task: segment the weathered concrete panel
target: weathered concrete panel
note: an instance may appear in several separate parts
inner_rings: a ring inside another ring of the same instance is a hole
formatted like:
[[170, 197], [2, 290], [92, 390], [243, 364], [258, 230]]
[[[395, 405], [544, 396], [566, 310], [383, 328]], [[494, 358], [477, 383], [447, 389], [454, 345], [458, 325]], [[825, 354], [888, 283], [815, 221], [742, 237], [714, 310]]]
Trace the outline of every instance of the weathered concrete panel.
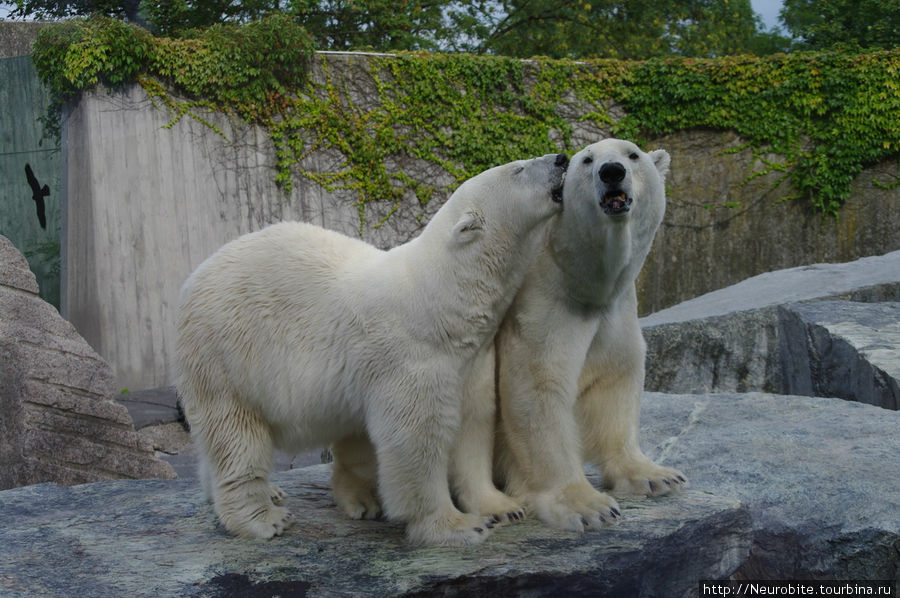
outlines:
[[39, 22], [0, 21], [0, 58], [4, 58], [31, 55], [32, 51], [32, 45], [36, 39], [40, 30], [47, 23]]
[[809, 264], [847, 262], [866, 256], [880, 255], [900, 248], [900, 187], [885, 189], [873, 184], [895, 182], [900, 164], [896, 161], [885, 162], [864, 170], [853, 182], [850, 198], [842, 208], [837, 219], [814, 212], [805, 201], [781, 201], [794, 193], [786, 182], [779, 183], [781, 172], [746, 180], [763, 167], [750, 148], [732, 152], [745, 143], [735, 133], [696, 130], [682, 132], [653, 140], [652, 145], [666, 148], [672, 156], [671, 171], [667, 178], [668, 201], [667, 212], [638, 282], [642, 314], [648, 314], [765, 272]]

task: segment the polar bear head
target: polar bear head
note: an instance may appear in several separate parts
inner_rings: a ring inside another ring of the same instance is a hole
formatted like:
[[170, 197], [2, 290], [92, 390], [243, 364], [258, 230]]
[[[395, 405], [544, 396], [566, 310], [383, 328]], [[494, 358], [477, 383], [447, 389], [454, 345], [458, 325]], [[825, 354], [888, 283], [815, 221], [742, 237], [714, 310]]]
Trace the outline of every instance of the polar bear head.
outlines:
[[589, 218], [593, 223], [603, 217], [613, 221], [624, 221], [630, 218], [646, 218], [651, 215], [651, 220], [661, 219], [665, 206], [664, 178], [668, 171], [670, 162], [669, 154], [664, 150], [656, 150], [646, 153], [629, 141], [617, 139], [606, 139], [586, 147], [574, 156], [568, 170], [564, 202], [568, 211], [575, 212], [578, 218]]
[[513, 297], [530, 263], [543, 246], [547, 231], [561, 210], [562, 188], [569, 159], [563, 154], [549, 154], [542, 157], [508, 163], [487, 170], [465, 181], [439, 210], [416, 239], [393, 250], [407, 253], [407, 269], [428, 298], [423, 300], [434, 309], [444, 309], [443, 320], [450, 320], [450, 312], [468, 311], [462, 320], [481, 321], [486, 330], [495, 325]]
[[629, 141], [611, 138], [589, 145], [574, 155], [567, 170], [563, 199], [563, 212], [551, 231], [551, 250], [555, 260], [567, 274], [572, 285], [578, 287], [595, 302], [603, 300], [613, 288], [627, 279], [633, 280], [646, 257], [665, 211], [665, 193], [664, 178], [670, 166], [670, 156], [664, 149], [645, 152]]
[[549, 154], [542, 157], [512, 162], [489, 169], [465, 181], [454, 193], [448, 202], [448, 209], [453, 203], [460, 216], [452, 231], [453, 242], [467, 243], [487, 233], [494, 233], [504, 230], [518, 234], [525, 233], [560, 210], [564, 176], [569, 162], [566, 154]]

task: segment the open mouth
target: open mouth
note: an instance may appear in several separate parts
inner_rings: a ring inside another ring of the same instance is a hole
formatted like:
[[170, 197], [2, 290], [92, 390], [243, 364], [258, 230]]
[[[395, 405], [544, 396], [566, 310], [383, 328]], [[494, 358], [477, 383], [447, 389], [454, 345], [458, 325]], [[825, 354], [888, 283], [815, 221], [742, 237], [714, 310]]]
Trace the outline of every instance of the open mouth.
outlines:
[[607, 192], [603, 197], [600, 204], [604, 212], [608, 215], [616, 215], [626, 213], [629, 211], [633, 200], [621, 189], [615, 189]]
[[558, 187], [554, 188], [551, 192], [551, 200], [557, 203], [562, 203], [563, 199], [563, 186], [559, 185]]
[[556, 203], [562, 203], [563, 199], [563, 191], [566, 173], [564, 171], [560, 178], [558, 185], [551, 190], [551, 199]]

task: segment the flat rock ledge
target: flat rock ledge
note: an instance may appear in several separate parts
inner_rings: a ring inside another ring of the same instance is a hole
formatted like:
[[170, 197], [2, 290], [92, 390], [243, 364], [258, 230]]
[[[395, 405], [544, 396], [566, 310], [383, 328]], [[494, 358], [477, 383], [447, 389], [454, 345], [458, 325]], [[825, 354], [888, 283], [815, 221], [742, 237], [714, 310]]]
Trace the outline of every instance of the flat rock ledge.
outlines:
[[411, 548], [405, 544], [400, 524], [350, 521], [334, 507], [327, 464], [276, 473], [298, 523], [284, 536], [265, 542], [232, 538], [218, 524], [210, 506], [202, 500], [195, 480], [123, 480], [68, 487], [44, 484], [0, 492], [0, 595], [273, 596], [558, 595], [696, 597], [701, 579], [787, 579], [900, 580], [900, 495], [896, 492], [900, 471], [900, 412], [843, 400], [759, 393], [681, 394], [645, 393], [642, 415], [642, 444], [649, 457], [684, 471], [691, 481], [688, 491], [676, 497], [620, 500], [625, 518], [619, 525], [583, 535], [552, 531], [535, 520], [500, 528], [482, 545], [459, 548]]
[[502, 595], [555, 596], [564, 593], [589, 596], [696, 596], [698, 580], [726, 578], [746, 560], [751, 542], [751, 515], [737, 500], [718, 497], [703, 491], [690, 491], [676, 497], [621, 501], [624, 520], [616, 526], [583, 535], [553, 531], [534, 520], [498, 528], [485, 544], [448, 548], [412, 548], [405, 543], [401, 524], [350, 520], [335, 509], [330, 490], [330, 464], [278, 473], [274, 479], [288, 494], [287, 503], [297, 521], [285, 535], [268, 541], [245, 540], [226, 535], [193, 480], [150, 480], [101, 482], [72, 487], [43, 484], [0, 492], [0, 593], [4, 596], [413, 596]]

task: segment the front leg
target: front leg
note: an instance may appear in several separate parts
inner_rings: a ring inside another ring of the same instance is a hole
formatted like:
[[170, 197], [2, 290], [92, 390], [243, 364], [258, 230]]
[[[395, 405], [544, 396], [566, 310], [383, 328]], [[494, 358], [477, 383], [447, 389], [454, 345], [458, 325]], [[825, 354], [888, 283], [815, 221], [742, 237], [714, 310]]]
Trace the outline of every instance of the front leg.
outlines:
[[638, 323], [636, 309], [630, 300], [618, 309], [604, 315], [598, 333], [589, 350], [579, 384], [580, 389], [577, 410], [586, 459], [598, 465], [602, 471], [603, 487], [617, 496], [636, 495], [657, 496], [681, 490], [687, 483], [685, 476], [678, 470], [658, 465], [644, 455], [639, 446], [640, 404], [644, 381], [645, 344]]
[[613, 522], [621, 515], [615, 500], [593, 488], [584, 475], [579, 433], [574, 411], [578, 376], [593, 331], [577, 316], [559, 310], [546, 316], [541, 322], [505, 322], [498, 337], [501, 445], [498, 465], [505, 479], [507, 492], [524, 501], [528, 510], [551, 527], [575, 531], [582, 531]]
[[458, 373], [430, 376], [413, 371], [404, 376], [401, 384], [390, 386], [373, 399], [373, 404], [368, 407], [367, 427], [377, 455], [379, 493], [385, 513], [391, 520], [401, 520], [407, 522], [407, 537], [411, 544], [441, 545], [461, 545], [479, 543], [486, 539], [495, 522], [492, 518], [458, 511], [451, 498], [448, 481], [448, 464], [459, 427], [462, 389]]

